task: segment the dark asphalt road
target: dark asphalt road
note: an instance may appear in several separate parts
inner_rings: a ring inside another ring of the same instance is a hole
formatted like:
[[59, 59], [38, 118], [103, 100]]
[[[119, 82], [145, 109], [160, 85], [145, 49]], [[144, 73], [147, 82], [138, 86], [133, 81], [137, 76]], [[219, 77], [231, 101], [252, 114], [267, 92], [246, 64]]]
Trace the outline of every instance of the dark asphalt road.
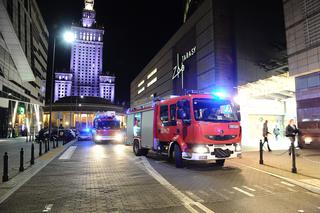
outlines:
[[130, 147], [122, 145], [110, 144], [95, 145], [94, 143], [82, 141], [74, 144], [74, 152], [67, 150], [64, 160], [56, 159], [23, 186], [7, 200], [0, 205], [0, 212], [216, 212], [239, 212], [320, 212], [320, 195], [311, 193], [301, 188], [265, 174], [245, 167], [238, 166], [231, 161], [226, 163], [225, 167], [221, 169], [211, 164], [189, 164], [183, 169], [177, 169], [162, 157], [151, 155], [147, 158], [134, 156]]

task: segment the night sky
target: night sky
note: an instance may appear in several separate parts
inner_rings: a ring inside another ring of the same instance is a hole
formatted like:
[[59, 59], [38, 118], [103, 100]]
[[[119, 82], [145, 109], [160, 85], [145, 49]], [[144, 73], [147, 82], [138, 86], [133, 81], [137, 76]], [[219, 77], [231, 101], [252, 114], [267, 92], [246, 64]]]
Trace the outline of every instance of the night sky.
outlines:
[[[104, 71], [108, 71], [116, 75], [116, 102], [129, 101], [130, 87], [130, 83], [134, 78], [144, 67], [177, 30], [181, 26], [183, 18], [183, 0], [163, 0], [159, 1], [149, 0], [95, 0], [95, 8], [97, 15], [97, 23], [104, 26], [105, 30], [104, 45]], [[50, 33], [54, 32], [54, 25], [58, 36], [63, 29], [68, 29], [72, 23], [79, 23], [84, 5], [84, 0], [37, 0], [39, 6]], [[61, 41], [57, 42], [55, 68], [56, 71], [68, 70], [70, 61], [70, 47]], [[48, 71], [51, 72], [51, 54], [49, 54], [49, 62]], [[48, 80], [50, 81], [50, 73], [48, 73]]]

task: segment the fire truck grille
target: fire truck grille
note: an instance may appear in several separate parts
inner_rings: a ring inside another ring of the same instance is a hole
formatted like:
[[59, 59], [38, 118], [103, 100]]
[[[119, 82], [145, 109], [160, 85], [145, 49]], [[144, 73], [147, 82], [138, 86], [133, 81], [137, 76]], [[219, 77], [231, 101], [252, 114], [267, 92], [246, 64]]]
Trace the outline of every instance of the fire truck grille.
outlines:
[[224, 150], [220, 148], [216, 148], [213, 150], [215, 151], [210, 154], [213, 155], [214, 155], [218, 158], [223, 158], [230, 157], [231, 154], [233, 154], [233, 151], [228, 150], [230, 149]]
[[236, 138], [236, 135], [222, 135], [224, 136], [218, 135], [206, 135], [206, 139], [207, 138], [211, 140], [220, 141], [230, 140]]

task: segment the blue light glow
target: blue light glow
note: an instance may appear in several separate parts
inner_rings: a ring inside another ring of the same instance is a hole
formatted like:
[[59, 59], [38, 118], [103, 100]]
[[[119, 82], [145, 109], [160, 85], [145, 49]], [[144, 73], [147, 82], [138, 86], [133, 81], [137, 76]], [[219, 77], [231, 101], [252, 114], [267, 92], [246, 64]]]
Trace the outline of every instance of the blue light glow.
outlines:
[[224, 99], [228, 97], [227, 93], [226, 93], [223, 91], [214, 91], [212, 94], [216, 97], [221, 98], [219, 99]]
[[90, 132], [91, 129], [90, 128], [86, 128], [85, 130], [86, 132]]

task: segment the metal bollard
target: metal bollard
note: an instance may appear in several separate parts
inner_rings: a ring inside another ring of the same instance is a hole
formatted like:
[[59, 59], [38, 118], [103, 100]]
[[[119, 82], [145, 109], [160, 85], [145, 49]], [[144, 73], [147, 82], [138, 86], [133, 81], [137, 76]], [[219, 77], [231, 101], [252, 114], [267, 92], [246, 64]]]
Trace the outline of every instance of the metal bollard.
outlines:
[[42, 141], [39, 141], [39, 156], [42, 156]]
[[31, 157], [30, 164], [33, 165], [34, 165], [34, 157], [35, 159], [34, 154], [34, 143], [32, 143], [31, 146]]
[[60, 147], [59, 146], [59, 139], [57, 139], [56, 142], [56, 148]]
[[261, 139], [260, 141], [260, 151], [259, 149], [260, 153], [260, 157], [259, 164], [264, 164], [263, 159], [263, 144]]
[[4, 162], [3, 160], [4, 163], [3, 168], [3, 175], [2, 180], [3, 182], [7, 182], [9, 180], [8, 173], [8, 155], [6, 151], [3, 158]]
[[292, 171], [291, 169], [292, 173], [297, 173], [296, 162], [296, 158], [295, 151], [294, 142], [291, 142], [291, 149], [292, 163]]
[[19, 171], [22, 172], [24, 171], [24, 152], [23, 148], [21, 148], [20, 153], [20, 164]]
[[47, 146], [47, 140], [46, 139], [42, 142], [44, 142], [45, 148], [45, 153], [49, 152], [48, 151]]
[[55, 146], [55, 138], [54, 136], [52, 142], [53, 144], [52, 145], [53, 149], [57, 148]]
[[26, 143], [28, 143], [28, 133], [26, 133]]

